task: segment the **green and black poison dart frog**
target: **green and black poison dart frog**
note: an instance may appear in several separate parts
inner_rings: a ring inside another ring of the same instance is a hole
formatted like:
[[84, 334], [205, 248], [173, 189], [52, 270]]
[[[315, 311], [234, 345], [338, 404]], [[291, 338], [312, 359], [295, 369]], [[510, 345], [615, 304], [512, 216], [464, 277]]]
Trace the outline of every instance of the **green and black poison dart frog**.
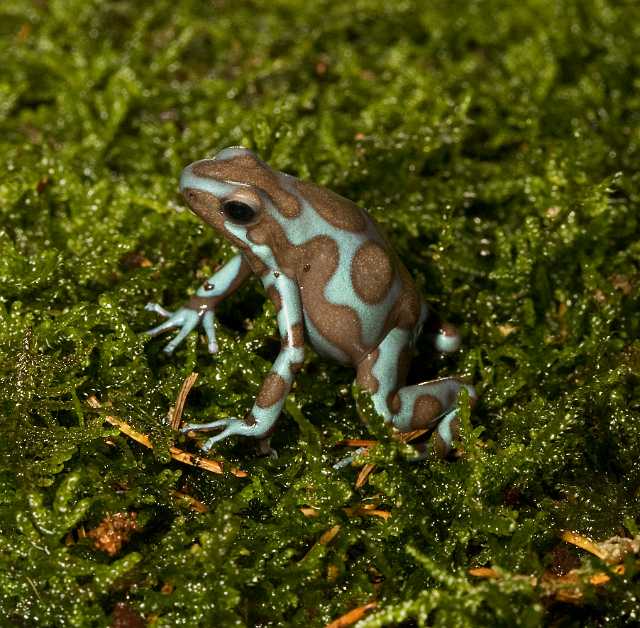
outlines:
[[372, 395], [375, 410], [401, 432], [434, 427], [434, 446], [443, 454], [450, 449], [457, 425], [456, 395], [464, 386], [473, 404], [477, 398], [474, 388], [452, 376], [405, 387], [412, 347], [424, 324], [431, 332], [438, 351], [455, 351], [459, 345], [459, 337], [453, 326], [442, 324], [420, 296], [410, 276], [368, 214], [352, 202], [324, 188], [274, 170], [246, 148], [230, 146], [211, 159], [200, 160], [186, 167], [181, 175], [180, 190], [192, 210], [241, 251], [208, 279], [187, 304], [173, 313], [152, 302], [145, 308], [166, 317], [166, 321], [148, 332], [152, 337], [174, 327], [180, 330], [164, 350], [170, 354], [199, 323], [205, 329], [210, 353], [216, 353], [215, 305], [235, 291], [253, 272], [260, 278], [277, 311], [277, 321], [282, 344], [276, 360], [262, 384], [252, 409], [244, 418], [225, 418], [208, 423], [187, 425], [183, 431], [221, 429], [202, 446], [208, 451], [214, 444], [232, 435], [252, 436], [267, 444], [296, 374], [303, 364], [305, 338], [319, 354], [356, 368], [358, 384]]

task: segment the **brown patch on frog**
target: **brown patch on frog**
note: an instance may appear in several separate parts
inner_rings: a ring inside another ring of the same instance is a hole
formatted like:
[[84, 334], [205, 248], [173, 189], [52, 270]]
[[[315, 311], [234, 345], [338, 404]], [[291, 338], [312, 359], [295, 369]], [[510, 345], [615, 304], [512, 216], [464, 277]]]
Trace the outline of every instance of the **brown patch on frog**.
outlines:
[[297, 190], [304, 199], [308, 201], [313, 208], [323, 219], [336, 228], [356, 233], [363, 232], [368, 225], [363, 210], [351, 201], [329, 190], [308, 182], [299, 180], [292, 177], [291, 180]]
[[393, 415], [397, 415], [401, 408], [401, 400], [397, 390], [394, 390], [387, 395], [386, 403], [388, 408]]
[[268, 274], [270, 271], [268, 267], [256, 256], [252, 253], [246, 250], [246, 246], [243, 242], [241, 249], [243, 252], [243, 258], [245, 258], [253, 273], [257, 276], [261, 278]]
[[398, 261], [396, 265], [397, 274], [401, 283], [401, 289], [390, 311], [384, 326], [385, 333], [397, 326], [405, 330], [411, 331], [415, 328], [420, 318], [421, 306], [421, 298], [410, 275], [404, 266]]
[[414, 403], [410, 426], [412, 430], [422, 429], [431, 427], [434, 421], [442, 412], [442, 406], [438, 399], [431, 395], [426, 394], [417, 398]]
[[271, 406], [285, 397], [287, 390], [287, 384], [281, 376], [272, 372], [267, 375], [263, 382], [255, 402], [260, 408], [266, 408]]
[[351, 268], [351, 279], [355, 292], [365, 303], [370, 304], [380, 303], [388, 294], [393, 282], [394, 270], [390, 257], [381, 245], [372, 241], [367, 241], [359, 247], [353, 258]]
[[339, 254], [336, 242], [328, 236], [316, 236], [304, 246], [304, 257], [314, 261], [311, 270], [298, 278], [305, 313], [322, 336], [347, 356], [350, 364], [357, 365], [372, 348], [363, 344], [361, 324], [357, 312], [351, 307], [333, 304], [325, 298], [324, 290], [327, 284], [338, 268]]
[[222, 294], [210, 297], [201, 297], [197, 295], [192, 296], [185, 306], [186, 307], [202, 314], [208, 310], [213, 309], [218, 303], [237, 290], [252, 272], [252, 268], [243, 255], [241, 258], [241, 264], [237, 274], [232, 282]]
[[305, 342], [304, 329], [303, 325], [301, 323], [297, 323], [291, 327], [291, 335], [289, 341], [293, 347], [303, 347]]
[[289, 368], [292, 375], [296, 375], [302, 368], [305, 362], [301, 361], [294, 361], [289, 364]]
[[219, 220], [219, 212], [221, 204], [219, 199], [211, 193], [193, 188], [186, 188], [182, 191], [182, 195], [189, 207], [201, 218], [210, 224], [219, 228], [218, 224]]
[[356, 380], [357, 384], [367, 391], [371, 394], [375, 394], [379, 388], [379, 381], [373, 374], [373, 369], [380, 354], [380, 350], [377, 348], [366, 355], [362, 361], [358, 365]]
[[254, 415], [250, 412], [245, 416], [243, 420], [246, 425], [251, 427], [257, 424], [257, 420]]
[[296, 198], [282, 187], [278, 179], [278, 173], [253, 154], [248, 153], [226, 160], [204, 160], [196, 163], [193, 167], [193, 172], [196, 176], [218, 180], [254, 186], [262, 190], [272, 199], [277, 210], [288, 218], [294, 218], [300, 214], [301, 208]]
[[277, 313], [282, 309], [282, 302], [281, 297], [279, 292], [276, 287], [272, 285], [267, 288], [266, 292], [267, 296], [272, 302], [275, 307]]
[[[261, 221], [247, 230], [247, 235], [250, 241], [257, 245], [264, 245], [268, 246], [274, 256], [279, 267], [279, 270], [289, 277], [294, 278], [299, 265], [298, 261], [302, 252], [302, 248], [294, 246], [289, 240], [284, 230], [279, 223], [269, 216], [265, 214]], [[243, 243], [243, 249], [246, 250], [247, 245]]]
[[[434, 450], [440, 458], [445, 458], [450, 452], [451, 447], [444, 442], [436, 430], [433, 435], [432, 439]], [[459, 440], [459, 421], [457, 417], [451, 421], [450, 426], [452, 441]]]

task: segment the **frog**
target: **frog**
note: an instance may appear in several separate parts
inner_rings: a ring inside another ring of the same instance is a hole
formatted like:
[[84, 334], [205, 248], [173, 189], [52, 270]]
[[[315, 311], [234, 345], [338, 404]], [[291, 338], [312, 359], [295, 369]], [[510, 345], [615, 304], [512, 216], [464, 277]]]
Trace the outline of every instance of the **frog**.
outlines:
[[243, 417], [226, 417], [209, 422], [186, 424], [181, 432], [217, 431], [201, 447], [206, 452], [229, 436], [256, 437], [265, 451], [294, 381], [305, 360], [305, 348], [308, 344], [321, 356], [356, 369], [355, 384], [370, 395], [376, 412], [383, 417], [384, 422], [399, 432], [431, 430], [433, 446], [443, 457], [450, 452], [459, 429], [457, 398], [464, 389], [472, 406], [478, 398], [475, 388], [458, 377], [444, 377], [412, 385], [405, 385], [416, 341], [425, 329], [439, 352], [454, 352], [460, 347], [460, 335], [454, 326], [443, 321], [421, 296], [412, 277], [395, 252], [386, 235], [364, 208], [328, 189], [272, 168], [251, 150], [235, 145], [185, 167], [180, 178], [179, 189], [190, 210], [239, 251], [205, 281], [186, 304], [172, 312], [155, 303], [148, 303], [146, 309], [167, 319], [146, 333], [153, 337], [176, 328], [178, 332], [163, 350], [169, 354], [199, 325], [205, 332], [209, 353], [217, 353], [215, 306], [236, 291], [252, 274], [258, 277], [275, 308], [281, 344], [278, 355], [261, 384], [251, 410]]

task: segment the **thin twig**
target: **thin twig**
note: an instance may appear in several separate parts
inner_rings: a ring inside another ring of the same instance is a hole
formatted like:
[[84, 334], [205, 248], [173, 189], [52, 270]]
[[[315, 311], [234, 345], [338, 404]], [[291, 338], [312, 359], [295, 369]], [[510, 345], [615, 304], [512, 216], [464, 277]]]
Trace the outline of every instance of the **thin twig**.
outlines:
[[179, 429], [186, 399], [192, 387], [198, 378], [198, 372], [194, 372], [187, 376], [184, 380], [176, 400], [174, 408], [171, 414], [171, 428], [175, 431]]
[[589, 552], [602, 560], [606, 560], [606, 554], [591, 540], [586, 537], [570, 531], [562, 531], [561, 537], [563, 540]]
[[318, 540], [305, 555], [300, 562], [303, 562], [311, 553], [314, 548], [319, 545], [328, 545], [337, 535], [341, 529], [341, 525], [335, 525], [324, 532]]
[[179, 499], [184, 501], [194, 510], [201, 513], [206, 513], [209, 509], [207, 505], [188, 494], [178, 491], [172, 491], [173, 496]]
[[484, 567], [478, 567], [474, 568], [470, 568], [468, 571], [469, 574], [476, 577], [484, 578], [497, 579], [501, 578], [500, 574], [496, 570], [492, 568]]
[[376, 465], [371, 463], [366, 463], [362, 468], [356, 480], [355, 488], [361, 488], [366, 482], [369, 476], [376, 467]]
[[392, 514], [388, 511], [378, 509], [372, 504], [368, 505], [360, 505], [353, 507], [346, 507], [342, 509], [349, 517], [364, 516], [376, 516], [381, 518], [385, 520], [389, 518]]
[[[172, 458], [182, 463], [209, 471], [218, 474], [223, 474], [223, 462], [213, 460], [195, 455], [171, 445], [169, 452]], [[110, 415], [104, 415], [105, 420], [116, 427], [123, 433], [140, 444], [152, 450], [153, 446], [150, 440], [146, 435], [136, 431], [123, 421], [117, 417]], [[87, 400], [90, 406], [98, 410], [102, 406], [95, 396], [91, 395]], [[229, 472], [237, 477], [248, 477], [246, 472], [236, 468], [230, 468]]]
[[379, 441], [375, 440], [361, 439], [347, 439], [339, 441], [334, 445], [339, 446], [366, 447], [370, 447], [376, 445]]
[[[400, 433], [394, 433], [391, 437], [403, 443], [408, 443], [431, 431], [427, 429], [420, 429], [408, 432]], [[367, 481], [370, 475], [375, 470], [376, 465], [372, 463], [366, 463], [362, 468], [356, 480], [355, 488], [361, 488]], [[380, 441], [359, 439], [347, 439], [336, 443], [351, 446], [366, 447], [368, 451], [377, 445]]]
[[326, 628], [343, 628], [352, 625], [361, 619], [368, 611], [377, 607], [377, 602], [374, 601], [360, 607], [355, 608], [328, 624], [327, 624]]

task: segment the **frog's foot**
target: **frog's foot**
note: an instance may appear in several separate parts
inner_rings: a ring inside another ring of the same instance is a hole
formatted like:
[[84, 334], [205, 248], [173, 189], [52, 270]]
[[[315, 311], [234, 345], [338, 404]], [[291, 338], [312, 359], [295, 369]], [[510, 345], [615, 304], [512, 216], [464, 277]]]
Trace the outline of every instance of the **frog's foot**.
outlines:
[[240, 435], [261, 438], [265, 436], [265, 430], [253, 419], [251, 413], [244, 419], [240, 419], [233, 417], [222, 419], [207, 423], [199, 424], [190, 424], [181, 428], [181, 433], [186, 433], [190, 431], [207, 431], [219, 428], [224, 428], [220, 432], [207, 440], [201, 447], [204, 451], [209, 451], [214, 444], [223, 440], [230, 436]]
[[459, 333], [454, 325], [444, 322], [436, 332], [431, 335], [432, 341], [438, 352], [445, 353], [451, 353], [456, 351], [459, 349], [461, 342], [461, 338]]
[[201, 311], [197, 311], [189, 307], [182, 307], [172, 313], [156, 303], [149, 303], [145, 306], [145, 310], [156, 313], [168, 320], [145, 332], [149, 335], [153, 337], [178, 327], [179, 331], [176, 335], [162, 350], [166, 353], [171, 354], [175, 349], [197, 326], [201, 322], [206, 332], [208, 343], [208, 348], [211, 353], [216, 353], [218, 349], [215, 333], [215, 318], [212, 310]]
[[438, 352], [448, 353], [457, 351], [461, 343], [461, 337], [456, 327], [450, 323], [443, 321], [437, 313], [425, 303], [423, 301], [420, 322], [417, 334], [424, 327], [429, 338]]
[[445, 378], [412, 386], [404, 387], [398, 391], [391, 401], [397, 408], [397, 412], [390, 417], [390, 422], [398, 429], [403, 432], [414, 430], [435, 428], [432, 446], [442, 458], [451, 451], [453, 442], [458, 438], [459, 423], [458, 418], [458, 411], [455, 405], [458, 392], [462, 389], [466, 389], [472, 404], [478, 399], [477, 394], [473, 386], [464, 383], [454, 378]]

